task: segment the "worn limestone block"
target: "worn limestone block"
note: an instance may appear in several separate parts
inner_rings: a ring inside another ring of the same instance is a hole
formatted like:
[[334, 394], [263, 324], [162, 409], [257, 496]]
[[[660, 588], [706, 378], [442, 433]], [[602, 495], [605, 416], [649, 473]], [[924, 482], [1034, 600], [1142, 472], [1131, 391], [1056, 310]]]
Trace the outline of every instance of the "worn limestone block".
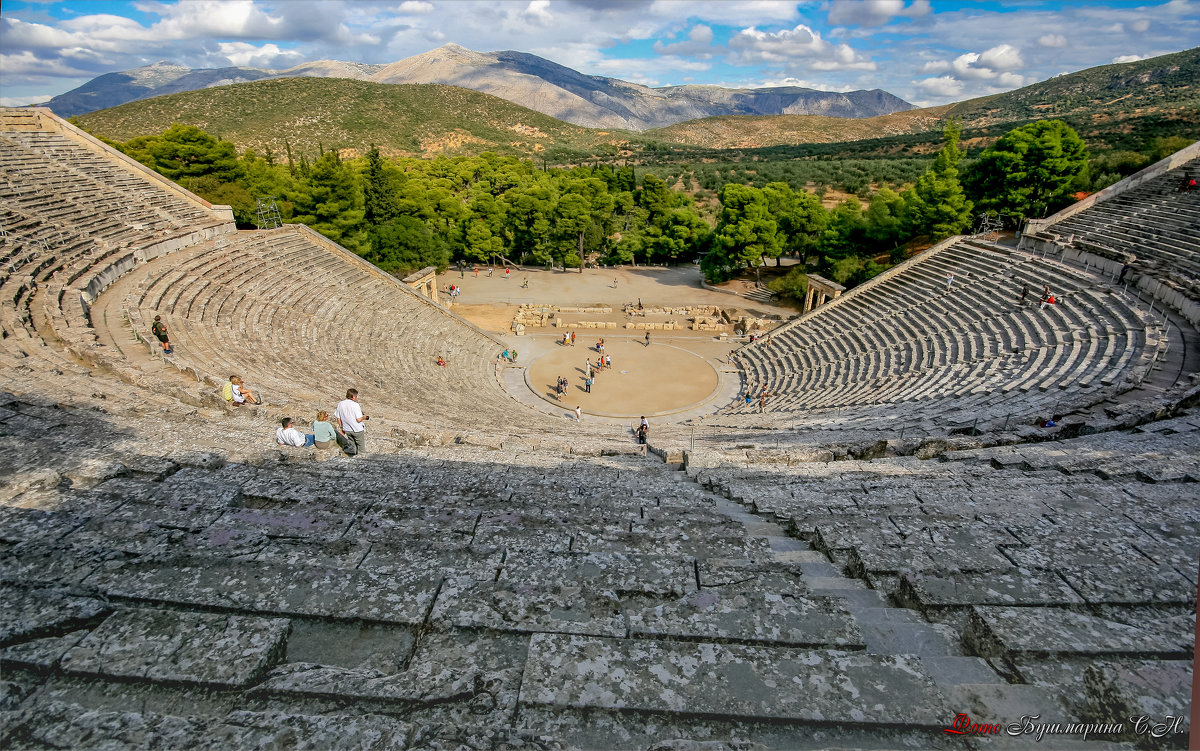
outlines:
[[87, 522], [89, 517], [83, 514], [4, 505], [0, 507], [0, 541], [13, 543], [32, 542], [52, 543], [64, 537]]
[[1018, 608], [991, 606], [974, 606], [963, 634], [963, 644], [980, 656], [1013, 658], [1024, 655], [1128, 655], [1132, 657], [1154, 655], [1165, 657], [1180, 656], [1180, 649], [1172, 641], [1147, 631], [1113, 621], [1060, 609], [1035, 607]]
[[733, 719], [769, 719], [787, 721], [936, 726], [952, 714], [919, 659], [908, 656], [880, 656], [829, 650], [805, 650], [731, 645], [606, 639], [538, 633], [531, 641], [521, 697], [522, 704], [564, 707], [718, 715]]
[[75, 546], [36, 544], [28, 543], [13, 547], [8, 551], [0, 554], [0, 582], [9, 582], [24, 586], [42, 584], [57, 586], [77, 584], [93, 573], [106, 557], [120, 554]]
[[121, 751], [136, 749], [156, 748], [189, 751], [206, 747], [207, 724], [201, 719], [148, 712], [99, 710], [61, 701], [52, 701], [40, 705], [35, 712], [27, 712], [15, 726], [8, 729], [8, 738], [18, 747], [100, 748]]
[[140, 555], [165, 552], [175, 547], [187, 534], [179, 530], [163, 528], [149, 521], [140, 521], [128, 518], [117, 518], [97, 517], [90, 520], [65, 536], [63, 542], [79, 546], [93, 547], [98, 549], [107, 547], [118, 551]]
[[844, 601], [837, 598], [799, 595], [762, 588], [755, 583], [702, 589], [675, 600], [653, 603], [636, 600], [626, 605], [625, 612], [631, 635], [803, 647], [823, 646], [841, 649], [860, 649], [864, 647], [863, 637]]
[[690, 559], [668, 556], [618, 553], [551, 553], [539, 554], [532, 550], [508, 555], [500, 575], [500, 581], [539, 585], [555, 582], [571, 585], [586, 586], [600, 591], [611, 590], [619, 595], [623, 593], [671, 594], [680, 595], [696, 589], [695, 569]]
[[370, 549], [370, 543], [345, 537], [327, 542], [279, 538], [269, 539], [255, 533], [247, 533], [245, 538], [239, 540], [240, 531], [214, 525], [197, 536], [212, 544], [204, 549], [192, 544], [185, 550], [189, 554], [220, 555], [220, 547], [227, 547], [231, 556], [242, 545], [246, 546], [245, 554], [240, 554], [245, 559], [281, 567], [356, 569]]
[[225, 511], [215, 523], [219, 526], [254, 532], [273, 538], [300, 538], [318, 541], [329, 541], [341, 538], [353, 519], [347, 516], [320, 511], [303, 509], [265, 509], [238, 508]]
[[174, 751], [195, 751], [215, 749], [251, 749], [286, 748], [298, 751], [318, 751], [335, 747], [349, 751], [388, 751], [405, 746], [413, 730], [408, 723], [386, 716], [360, 713], [319, 715], [302, 715], [279, 712], [234, 711], [222, 718], [171, 715], [147, 711], [110, 711], [55, 700], [28, 714], [22, 726], [13, 729], [12, 737], [36, 747], [126, 749], [170, 749]]
[[477, 511], [452, 508], [382, 507], [359, 519], [357, 523], [365, 537], [373, 542], [388, 542], [400, 537], [410, 537], [427, 539], [461, 538], [464, 545], [470, 542], [481, 514]]
[[709, 537], [698, 533], [681, 530], [670, 532], [658, 530], [650, 531], [636, 528], [632, 531], [612, 531], [601, 534], [588, 531], [579, 532], [573, 537], [571, 551], [604, 553], [610, 552], [669, 555], [704, 558], [746, 556], [749, 548], [759, 555], [766, 555], [765, 543], [756, 538], [713, 535]]
[[71, 672], [147, 680], [235, 686], [244, 686], [256, 680], [283, 656], [290, 623], [283, 619], [153, 610], [128, 610], [113, 614], [62, 658], [62, 667]]
[[533, 725], [533, 729], [518, 729], [502, 727], [494, 727], [447, 722], [421, 725], [414, 730], [409, 749], [413, 751], [542, 751], [580, 751], [579, 747], [543, 731], [539, 725]]
[[494, 636], [469, 633], [431, 633], [425, 637], [405, 669], [403, 660], [385, 665], [376, 660], [368, 660], [353, 668], [311, 663], [288, 663], [273, 670], [255, 691], [272, 694], [365, 699], [410, 703], [416, 706], [437, 707], [441, 717], [451, 716], [461, 723], [482, 722], [490, 715], [501, 724], [506, 724], [515, 709], [526, 653], [526, 637]]
[[405, 544], [377, 543], [372, 544], [361, 565], [362, 570], [373, 571], [381, 574], [423, 572], [439, 572], [447, 576], [470, 576], [485, 581], [494, 581], [504, 559], [504, 551], [497, 548], [483, 547], [427, 548]]
[[[1147, 715], [1162, 720], [1168, 717], [1190, 717], [1192, 666], [1190, 660], [1160, 660], [1088, 658], [1032, 658], [1016, 660], [1017, 673], [1027, 682], [1059, 693], [1081, 719], [1088, 722], [1110, 722], [1125, 721], [1132, 716]], [[1186, 718], [1182, 727], [1188, 727], [1190, 723]]]
[[501, 547], [511, 551], [528, 551], [533, 552], [542, 551], [565, 552], [571, 550], [572, 532], [563, 529], [541, 528], [531, 529], [490, 526], [480, 526], [475, 533], [473, 545]]
[[0, 663], [46, 669], [56, 667], [59, 661], [70, 649], [74, 647], [90, 632], [86, 629], [80, 629], [61, 636], [47, 637], [12, 645], [0, 651]]
[[40, 637], [61, 634], [97, 620], [110, 609], [106, 604], [97, 600], [73, 595], [65, 591], [56, 589], [32, 589], [0, 584], [0, 646]]
[[228, 561], [216, 567], [200, 559], [180, 559], [180, 562], [111, 564], [89, 576], [88, 583], [100, 590], [123, 598], [245, 610], [260, 613], [308, 615], [342, 619], [357, 619], [410, 625], [423, 622], [441, 577], [421, 571], [383, 574], [364, 570], [348, 571], [334, 568], [277, 566], [271, 563]]
[[897, 597], [903, 606], [917, 609], [932, 616], [944, 610], [965, 608], [971, 605], [1033, 605], [1082, 606], [1085, 602], [1054, 571], [1009, 568], [1000, 570], [945, 573], [937, 572], [904, 573], [901, 577]]
[[1106, 564], [1074, 566], [1067, 560], [1054, 568], [1090, 605], [1113, 604], [1160, 604], [1169, 603], [1186, 604], [1194, 601], [1196, 596], [1196, 586], [1172, 567], [1156, 564], [1139, 557], [1119, 559]]
[[197, 469], [185, 468], [165, 479], [150, 495], [149, 502], [174, 508], [213, 508], [224, 509], [240, 505], [242, 490], [240, 485], [229, 482], [210, 480], [208, 473]]
[[232, 749], [260, 749], [287, 748], [299, 751], [317, 751], [334, 748], [350, 751], [386, 751], [404, 746], [413, 729], [408, 723], [383, 715], [355, 712], [315, 715], [305, 715], [282, 712], [256, 712], [238, 710], [230, 713], [219, 721], [213, 721], [206, 743], [210, 746]]
[[554, 583], [551, 579], [543, 584], [510, 581], [486, 582], [468, 578], [453, 578], [444, 582], [429, 618], [436, 627], [447, 628], [451, 626], [519, 632], [557, 632], [620, 637], [625, 635], [626, 628], [616, 593], [610, 589], [597, 589], [585, 583]]

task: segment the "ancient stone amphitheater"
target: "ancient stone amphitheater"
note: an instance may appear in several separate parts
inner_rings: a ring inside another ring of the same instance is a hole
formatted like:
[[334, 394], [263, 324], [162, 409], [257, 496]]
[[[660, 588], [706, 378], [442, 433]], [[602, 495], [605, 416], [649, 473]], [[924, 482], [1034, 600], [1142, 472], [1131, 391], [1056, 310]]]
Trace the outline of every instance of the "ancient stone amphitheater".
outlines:
[[[747, 390], [770, 392], [766, 405], [712, 404], [710, 415], [655, 429], [646, 455], [623, 427], [571, 423], [529, 407], [508, 388], [515, 367], [498, 360], [503, 344], [301, 226], [238, 233], [228, 210], [205, 203], [40, 109], [0, 113], [0, 390], [0, 710], [0, 746], [15, 749], [472, 749], [1185, 748], [1188, 739], [1200, 532], [1200, 416], [1197, 412], [1200, 194], [1177, 191], [1182, 176], [1200, 174], [1200, 143], [1029, 230], [1020, 249], [972, 238], [950, 240], [734, 353]], [[332, 404], [354, 384], [372, 416], [367, 456], [319, 461], [312, 450], [272, 447], [272, 420]], [[227, 411], [214, 394], [229, 373], [241, 373], [269, 397], [266, 408]], [[154, 314], [167, 320], [178, 354], [164, 359], [145, 343]], [[1045, 311], [1035, 302], [1044, 283], [1060, 296]]]

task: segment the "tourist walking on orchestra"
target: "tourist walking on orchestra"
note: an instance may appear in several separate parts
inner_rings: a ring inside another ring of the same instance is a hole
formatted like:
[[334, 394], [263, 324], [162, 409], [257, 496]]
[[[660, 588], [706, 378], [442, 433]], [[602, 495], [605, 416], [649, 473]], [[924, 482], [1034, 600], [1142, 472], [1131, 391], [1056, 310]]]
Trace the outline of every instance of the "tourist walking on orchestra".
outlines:
[[577, 405], [574, 411], [575, 415], [575, 420], [580, 423], [581, 419], [581, 406]]
[[365, 421], [369, 420], [369, 416], [364, 415], [359, 404], [358, 390], [351, 388], [346, 391], [346, 398], [339, 402], [335, 410], [335, 416], [340, 422], [348, 442], [352, 445], [353, 450], [347, 452], [351, 456], [363, 453], [365, 449]]
[[650, 345], [650, 341], [651, 339], [649, 331], [645, 331], [645, 347], [649, 347]]

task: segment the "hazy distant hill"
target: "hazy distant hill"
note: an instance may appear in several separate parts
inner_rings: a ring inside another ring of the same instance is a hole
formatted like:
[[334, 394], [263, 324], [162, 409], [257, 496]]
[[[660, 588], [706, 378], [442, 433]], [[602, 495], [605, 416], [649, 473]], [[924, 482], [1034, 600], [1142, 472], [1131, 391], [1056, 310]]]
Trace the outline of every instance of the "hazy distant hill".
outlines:
[[74, 122], [92, 133], [119, 141], [161, 132], [177, 122], [195, 126], [232, 142], [241, 150], [252, 148], [262, 155], [267, 148], [281, 156], [289, 145], [294, 154], [315, 158], [320, 147], [362, 152], [373, 143], [387, 154], [419, 156], [474, 154], [487, 150], [530, 157], [556, 146], [615, 155], [624, 136], [633, 135], [581, 128], [483, 93], [445, 85], [389, 85], [338, 78], [285, 78], [258, 81], [146, 99], [74, 118]]
[[825, 92], [796, 87], [729, 89], [713, 86], [680, 86], [652, 88], [607, 77], [587, 75], [534, 55], [512, 51], [480, 53], [449, 43], [434, 50], [387, 65], [369, 65], [328, 60], [302, 64], [280, 72], [241, 67], [194, 71], [167, 63], [101, 76], [77, 89], [54, 98], [44, 105], [61, 115], [72, 116], [159, 95], [269, 78], [290, 77], [337, 77], [391, 84], [420, 83], [448, 84], [487, 93], [571, 123], [587, 127], [641, 130], [697, 118], [725, 115], [812, 114], [852, 118], [868, 117], [911, 109], [912, 105], [885, 91]]
[[1089, 141], [1111, 141], [1114, 135], [1150, 125], [1166, 130], [1178, 123], [1180, 135], [1195, 138], [1200, 118], [1200, 48], [1144, 60], [1103, 66], [1063, 75], [1010, 92], [930, 108], [916, 109], [866, 119], [848, 120], [836, 118], [788, 115], [750, 118], [718, 117], [685, 122], [645, 132], [644, 136], [671, 142], [716, 149], [749, 148], [799, 144], [845, 142], [924, 132], [939, 129], [946, 116], [962, 117], [964, 128], [973, 129], [1050, 118], [1065, 118]]
[[388, 65], [370, 79], [382, 83], [442, 83], [483, 91], [572, 123], [589, 127], [639, 130], [667, 125], [689, 119], [718, 115], [819, 114], [852, 118], [865, 117], [912, 109], [910, 104], [882, 90], [835, 93], [795, 87], [752, 89], [729, 89], [713, 86], [680, 86], [653, 88], [601, 76], [590, 76], [531, 54], [511, 51], [480, 53], [449, 43], [434, 50]]

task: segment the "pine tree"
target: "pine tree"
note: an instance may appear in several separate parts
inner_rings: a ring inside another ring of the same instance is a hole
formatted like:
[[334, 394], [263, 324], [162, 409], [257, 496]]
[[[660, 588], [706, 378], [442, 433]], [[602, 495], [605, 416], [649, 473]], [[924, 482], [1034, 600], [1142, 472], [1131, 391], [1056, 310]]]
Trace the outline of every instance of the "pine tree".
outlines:
[[970, 227], [973, 204], [966, 197], [960, 183], [958, 165], [962, 156], [958, 146], [960, 130], [957, 120], [952, 119], [947, 123], [944, 133], [944, 145], [937, 155], [933, 165], [918, 179], [911, 192], [906, 194], [907, 212], [914, 235], [926, 235], [934, 242], [961, 232]]

